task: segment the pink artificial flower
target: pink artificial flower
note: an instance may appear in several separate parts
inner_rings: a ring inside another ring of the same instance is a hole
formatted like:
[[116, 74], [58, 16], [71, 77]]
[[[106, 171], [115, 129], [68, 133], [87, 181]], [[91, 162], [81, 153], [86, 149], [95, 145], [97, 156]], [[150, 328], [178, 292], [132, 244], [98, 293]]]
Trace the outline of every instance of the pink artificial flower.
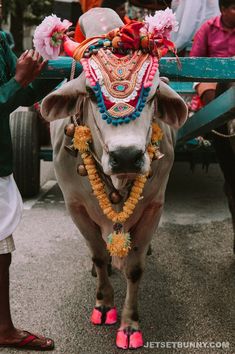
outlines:
[[55, 15], [52, 14], [51, 16], [47, 16], [42, 22], [36, 29], [34, 35], [33, 41], [35, 48], [40, 54], [44, 59], [55, 59], [59, 56], [61, 49], [61, 45], [63, 44], [64, 34], [67, 29], [73, 24], [67, 20], [62, 20]]
[[178, 29], [178, 23], [176, 20], [175, 15], [171, 9], [167, 8], [166, 10], [156, 11], [154, 16], [148, 15], [150, 16], [146, 16], [144, 20], [145, 24], [145, 29], [156, 37], [163, 37], [169, 39], [170, 37], [170, 32], [172, 31], [176, 32]]

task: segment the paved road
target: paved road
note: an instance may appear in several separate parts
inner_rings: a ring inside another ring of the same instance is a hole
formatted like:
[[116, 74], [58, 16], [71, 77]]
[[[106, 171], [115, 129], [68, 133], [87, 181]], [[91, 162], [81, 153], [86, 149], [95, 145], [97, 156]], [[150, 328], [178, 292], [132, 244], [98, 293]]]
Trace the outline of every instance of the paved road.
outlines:
[[[148, 258], [145, 275], [140, 293], [140, 304], [141, 324], [144, 334], [145, 344], [154, 348], [143, 348], [137, 353], [186, 353], [214, 354], [221, 353], [234, 354], [234, 274], [235, 266], [232, 251], [232, 228], [222, 188], [222, 179], [217, 166], [211, 166], [207, 175], [199, 166], [193, 175], [186, 164], [176, 164], [172, 173], [167, 194], [165, 211], [162, 222], [153, 243], [153, 255]], [[14, 255], [11, 276], [11, 288], [12, 310], [15, 323], [19, 326], [52, 335], [56, 342], [55, 354], [113, 354], [121, 352], [115, 349], [115, 335], [118, 325], [108, 328], [91, 326], [88, 320], [94, 303], [95, 287], [95, 279], [90, 276], [91, 265], [86, 247], [82, 238], [68, 216], [59, 188], [55, 182], [50, 163], [44, 163], [42, 173], [43, 195], [37, 200], [25, 200], [25, 208], [22, 221], [15, 234], [17, 250]], [[173, 349], [173, 345], [165, 342], [230, 342], [229, 349]], [[120, 312], [125, 292], [125, 283], [121, 274], [116, 270], [111, 278], [115, 289], [116, 304]], [[1, 353], [17, 353], [16, 351], [3, 349]], [[158, 344], [162, 347], [168, 345], [169, 349], [157, 348]]]

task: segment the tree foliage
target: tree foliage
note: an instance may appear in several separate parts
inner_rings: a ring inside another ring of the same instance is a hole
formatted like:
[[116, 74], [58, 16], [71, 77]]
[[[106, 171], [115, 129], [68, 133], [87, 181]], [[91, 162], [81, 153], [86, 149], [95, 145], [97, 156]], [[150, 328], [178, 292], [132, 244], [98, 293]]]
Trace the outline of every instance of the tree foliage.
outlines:
[[19, 9], [21, 10], [23, 14], [24, 24], [29, 25], [38, 24], [42, 21], [44, 17], [52, 13], [53, 11], [54, 0], [3, 0], [4, 16], [5, 20], [9, 15], [17, 16]]
[[23, 49], [23, 41], [24, 25], [37, 25], [42, 21], [44, 17], [51, 14], [53, 10], [54, 0], [3, 0], [3, 8], [4, 18], [6, 22], [10, 15], [10, 30], [14, 38], [15, 42], [15, 52], [20, 54]]

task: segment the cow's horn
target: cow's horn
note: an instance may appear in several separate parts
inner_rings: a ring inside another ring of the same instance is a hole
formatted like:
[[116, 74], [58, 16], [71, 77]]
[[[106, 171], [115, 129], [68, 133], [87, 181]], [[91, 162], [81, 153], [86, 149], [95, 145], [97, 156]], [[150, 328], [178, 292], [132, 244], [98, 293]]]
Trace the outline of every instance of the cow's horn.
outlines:
[[69, 38], [67, 37], [64, 42], [64, 50], [68, 56], [72, 57], [74, 56], [74, 52], [75, 52], [79, 45], [79, 43], [73, 41]]

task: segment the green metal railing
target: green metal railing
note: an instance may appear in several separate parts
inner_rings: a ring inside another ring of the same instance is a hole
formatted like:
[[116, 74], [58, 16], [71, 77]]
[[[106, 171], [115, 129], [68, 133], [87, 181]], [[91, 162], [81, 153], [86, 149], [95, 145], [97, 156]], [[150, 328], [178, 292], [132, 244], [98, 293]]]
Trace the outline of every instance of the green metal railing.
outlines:
[[[190, 94], [194, 94], [193, 82], [231, 82], [235, 81], [235, 58], [180, 58], [180, 67], [176, 58], [169, 57], [165, 57], [160, 60], [159, 72], [160, 70], [160, 76], [165, 76], [169, 78], [171, 87], [180, 93]], [[235, 87], [232, 87], [205, 107], [198, 112], [194, 114], [178, 132], [177, 141], [179, 145], [199, 135], [202, 135], [217, 127], [227, 121], [233, 112], [235, 118]], [[39, 77], [42, 79], [49, 79], [70, 77], [72, 59], [67, 57], [61, 57], [56, 60], [49, 60], [46, 67]], [[41, 150], [41, 158], [49, 161], [52, 157], [50, 149]], [[76, 65], [76, 70], [75, 75], [78, 76], [82, 71], [82, 67], [79, 61]]]

